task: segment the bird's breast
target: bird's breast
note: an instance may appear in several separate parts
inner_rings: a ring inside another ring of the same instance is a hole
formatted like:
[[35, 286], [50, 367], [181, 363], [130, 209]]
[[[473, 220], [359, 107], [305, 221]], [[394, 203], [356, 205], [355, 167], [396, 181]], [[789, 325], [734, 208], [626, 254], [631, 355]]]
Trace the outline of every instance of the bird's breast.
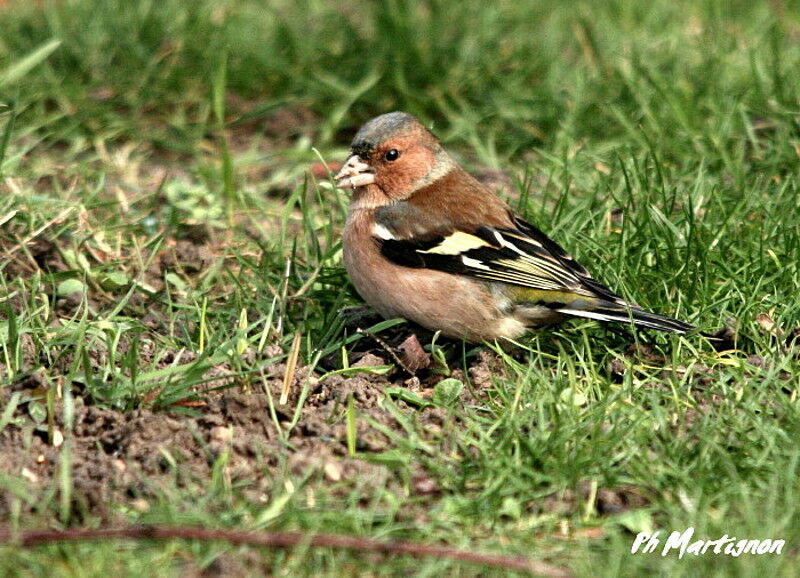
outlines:
[[467, 277], [429, 269], [404, 267], [387, 260], [380, 252], [380, 240], [373, 233], [374, 209], [350, 211], [343, 236], [343, 252], [344, 262], [353, 285], [364, 300], [386, 318], [403, 317], [433, 331], [441, 331], [446, 335], [471, 341], [491, 340], [502, 337], [517, 337], [526, 331], [524, 324], [503, 310], [502, 305], [486, 283]]

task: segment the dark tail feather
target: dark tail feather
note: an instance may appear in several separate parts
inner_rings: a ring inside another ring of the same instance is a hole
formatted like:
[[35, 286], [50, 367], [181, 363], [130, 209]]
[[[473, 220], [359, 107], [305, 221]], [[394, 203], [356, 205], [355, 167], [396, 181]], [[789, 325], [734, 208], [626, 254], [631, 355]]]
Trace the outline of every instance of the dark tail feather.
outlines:
[[683, 334], [695, 329], [694, 325], [672, 318], [651, 312], [635, 306], [626, 307], [615, 303], [601, 302], [598, 306], [590, 310], [574, 309], [567, 307], [556, 310], [562, 313], [579, 317], [609, 322], [632, 323], [638, 326], [678, 334]]

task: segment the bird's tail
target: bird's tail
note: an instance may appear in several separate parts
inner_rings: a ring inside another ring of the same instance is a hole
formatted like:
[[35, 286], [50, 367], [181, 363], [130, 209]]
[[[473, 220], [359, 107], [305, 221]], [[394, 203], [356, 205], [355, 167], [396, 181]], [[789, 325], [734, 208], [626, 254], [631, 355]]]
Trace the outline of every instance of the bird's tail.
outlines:
[[639, 307], [604, 300], [594, 304], [590, 309], [581, 309], [568, 307], [557, 309], [560, 313], [574, 316], [608, 322], [631, 323], [638, 326], [678, 334], [683, 334], [693, 330], [695, 326], [686, 322], [648, 311]]

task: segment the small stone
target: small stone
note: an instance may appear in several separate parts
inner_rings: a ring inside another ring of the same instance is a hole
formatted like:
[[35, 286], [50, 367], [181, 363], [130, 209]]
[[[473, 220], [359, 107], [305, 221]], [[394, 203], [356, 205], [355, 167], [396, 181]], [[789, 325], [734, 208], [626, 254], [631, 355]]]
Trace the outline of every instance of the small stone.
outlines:
[[357, 362], [352, 365], [352, 367], [378, 367], [386, 365], [386, 360], [376, 355], [368, 353], [361, 357]]
[[38, 483], [39, 479], [37, 474], [27, 468], [22, 468], [21, 473], [22, 477], [32, 483]]
[[414, 490], [417, 495], [428, 495], [437, 493], [439, 489], [438, 483], [432, 478], [426, 475], [417, 475], [412, 478], [412, 483]]
[[327, 461], [324, 466], [324, 472], [325, 478], [329, 481], [334, 482], [339, 482], [342, 478], [342, 473], [343, 473], [341, 464], [339, 462]]
[[225, 426], [216, 426], [211, 429], [210, 435], [212, 440], [217, 442], [226, 444], [231, 442], [233, 437], [233, 433], [232, 428]]

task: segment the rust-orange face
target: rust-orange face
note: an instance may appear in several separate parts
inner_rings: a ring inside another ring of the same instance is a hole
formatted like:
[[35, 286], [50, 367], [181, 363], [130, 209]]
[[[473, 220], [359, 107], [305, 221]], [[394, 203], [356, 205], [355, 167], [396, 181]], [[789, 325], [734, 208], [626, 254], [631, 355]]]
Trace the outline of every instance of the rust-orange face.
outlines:
[[442, 163], [449, 164], [449, 159], [434, 136], [412, 116], [401, 112], [394, 112], [377, 117], [364, 125], [355, 136], [351, 148], [352, 153], [336, 177], [339, 187], [354, 189], [374, 185], [391, 201], [406, 199], [422, 186], [430, 182]]

